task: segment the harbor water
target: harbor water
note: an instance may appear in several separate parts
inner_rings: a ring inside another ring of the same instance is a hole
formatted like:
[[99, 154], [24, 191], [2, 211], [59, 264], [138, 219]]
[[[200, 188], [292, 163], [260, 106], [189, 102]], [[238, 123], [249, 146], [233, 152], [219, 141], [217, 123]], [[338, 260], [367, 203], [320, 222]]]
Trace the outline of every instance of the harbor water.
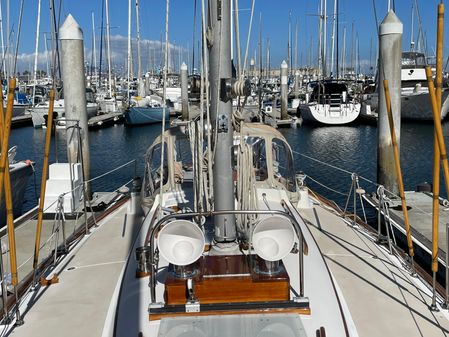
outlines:
[[[350, 126], [339, 126], [321, 127], [304, 125], [296, 129], [280, 129], [289, 142], [294, 152], [296, 170], [304, 172], [308, 177], [306, 183], [316, 191], [337, 202], [343, 208], [351, 185], [351, 171], [360, 176], [360, 186], [368, 192], [374, 192], [377, 186], [371, 182], [376, 182], [377, 142], [377, 126], [359, 124]], [[147, 148], [161, 132], [161, 125], [152, 125], [130, 128], [123, 125], [117, 125], [89, 132], [91, 151], [91, 178], [99, 176], [135, 159], [135, 163], [130, 164], [93, 182], [92, 191], [111, 191], [132, 179], [134, 175], [142, 175], [144, 167], [144, 157]], [[406, 190], [414, 190], [418, 184], [432, 181], [433, 129], [432, 124], [414, 123], [402, 123], [401, 138], [401, 162]], [[31, 177], [27, 189], [23, 211], [29, 210], [36, 205], [41, 176], [45, 135], [45, 130], [25, 127], [11, 130], [10, 146], [17, 145], [18, 147], [16, 159], [29, 159], [35, 162], [35, 178]], [[58, 152], [57, 160], [63, 163], [66, 159], [66, 139], [64, 130], [58, 130], [52, 144], [50, 163], [56, 160], [55, 152]], [[443, 127], [447, 141], [449, 138], [449, 123], [445, 123]], [[444, 182], [442, 178], [441, 193], [445, 196]]]

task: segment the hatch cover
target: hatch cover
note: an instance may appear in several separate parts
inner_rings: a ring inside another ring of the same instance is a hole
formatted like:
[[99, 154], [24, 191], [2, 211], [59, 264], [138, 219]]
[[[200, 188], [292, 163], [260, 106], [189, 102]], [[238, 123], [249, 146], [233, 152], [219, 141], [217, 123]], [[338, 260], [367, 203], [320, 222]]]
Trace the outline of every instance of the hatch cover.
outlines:
[[172, 318], [164, 318], [161, 320], [158, 337], [259, 337], [305, 337], [307, 336], [299, 315], [295, 314], [248, 314], [246, 315], [226, 315], [204, 316], [195, 316]]

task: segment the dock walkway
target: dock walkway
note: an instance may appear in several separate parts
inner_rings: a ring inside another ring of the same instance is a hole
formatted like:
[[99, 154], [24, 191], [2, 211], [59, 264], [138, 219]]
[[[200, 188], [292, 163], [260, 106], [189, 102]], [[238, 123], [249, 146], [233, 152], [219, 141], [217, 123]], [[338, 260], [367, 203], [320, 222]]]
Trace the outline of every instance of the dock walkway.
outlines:
[[96, 128], [114, 123], [118, 123], [123, 117], [123, 113], [121, 112], [110, 112], [112, 113], [108, 113], [92, 117], [88, 120], [88, 127], [91, 128]]
[[[431, 254], [432, 248], [432, 194], [427, 192], [406, 191], [405, 196], [408, 208], [409, 220], [415, 245], [427, 255]], [[439, 229], [438, 233], [439, 253], [439, 258], [440, 264], [445, 265], [447, 247], [446, 230], [446, 224], [449, 224], [449, 205], [443, 206], [443, 200], [440, 200], [439, 215]], [[389, 208], [390, 218], [395, 229], [405, 235], [405, 229], [402, 210], [399, 199], [391, 204]], [[371, 205], [377, 209], [378, 207], [378, 201], [370, 196], [364, 196], [365, 200]], [[430, 257], [424, 257], [428, 259]]]

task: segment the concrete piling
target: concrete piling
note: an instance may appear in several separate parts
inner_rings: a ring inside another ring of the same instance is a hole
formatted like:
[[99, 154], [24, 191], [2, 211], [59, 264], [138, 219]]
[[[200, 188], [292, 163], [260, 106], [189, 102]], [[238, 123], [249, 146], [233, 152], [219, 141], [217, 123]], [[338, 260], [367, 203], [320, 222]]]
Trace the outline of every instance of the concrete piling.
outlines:
[[[64, 92], [65, 114], [67, 120], [67, 147], [69, 163], [76, 163], [78, 158], [80, 149], [83, 157], [84, 181], [89, 180], [90, 162], [87, 116], [87, 107], [85, 91], [84, 50], [83, 33], [80, 27], [70, 13], [60, 29], [62, 75]], [[75, 121], [79, 121], [80, 132], [81, 136], [82, 148], [79, 148], [77, 129], [72, 127], [78, 123]], [[88, 195], [90, 195], [90, 189], [88, 186]]]
[[288, 119], [288, 66], [284, 59], [281, 65], [280, 73], [281, 77], [281, 119], [283, 120]]
[[402, 40], [403, 26], [401, 22], [391, 9], [380, 25], [379, 34], [379, 92], [378, 113], [379, 117], [378, 122], [378, 158], [377, 175], [378, 183], [385, 186], [386, 189], [397, 194], [399, 190], [397, 177], [395, 171], [395, 166], [393, 149], [387, 112], [386, 101], [383, 82], [385, 78], [388, 80], [391, 99], [391, 106], [397, 142], [399, 147], [400, 141], [401, 119], [401, 72]]
[[180, 70], [181, 84], [181, 90], [182, 112], [182, 118], [185, 122], [185, 120], [189, 120], [189, 113], [188, 92], [188, 69], [186, 64], [182, 63]]

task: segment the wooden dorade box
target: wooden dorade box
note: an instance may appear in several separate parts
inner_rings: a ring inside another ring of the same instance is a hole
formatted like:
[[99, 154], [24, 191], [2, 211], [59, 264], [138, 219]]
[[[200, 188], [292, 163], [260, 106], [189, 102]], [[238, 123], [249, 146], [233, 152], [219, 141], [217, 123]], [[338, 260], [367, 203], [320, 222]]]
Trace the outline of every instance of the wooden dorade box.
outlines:
[[[197, 263], [198, 267], [198, 271], [193, 277], [194, 290], [198, 301], [202, 304], [221, 303], [285, 301], [289, 300], [289, 290], [290, 288], [289, 277], [281, 261], [280, 264], [280, 272], [274, 275], [269, 275], [255, 272], [253, 266], [256, 260], [256, 256], [232, 255], [225, 255], [223, 256], [203, 256]], [[186, 283], [186, 279], [176, 277], [173, 271], [173, 266], [170, 266], [165, 283], [165, 301], [166, 305], [185, 305], [188, 298]]]

